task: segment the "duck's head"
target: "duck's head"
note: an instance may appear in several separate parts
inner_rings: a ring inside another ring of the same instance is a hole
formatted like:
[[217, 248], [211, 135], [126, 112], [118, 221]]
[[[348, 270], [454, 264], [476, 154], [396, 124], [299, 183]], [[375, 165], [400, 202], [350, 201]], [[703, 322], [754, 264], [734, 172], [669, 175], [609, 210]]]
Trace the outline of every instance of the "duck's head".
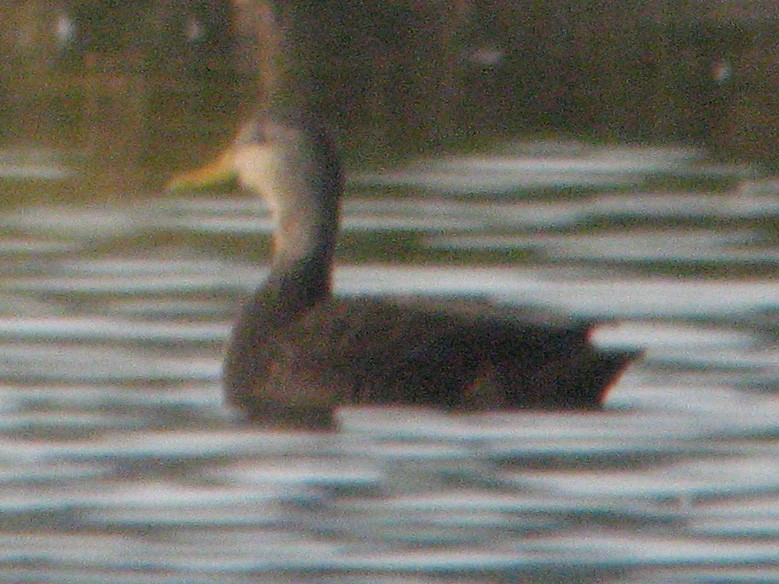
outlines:
[[340, 162], [332, 142], [321, 124], [307, 117], [283, 123], [263, 118], [256, 118], [245, 125], [236, 140], [233, 156], [234, 168], [240, 183], [258, 194], [268, 205], [277, 223], [275, 238], [277, 261], [295, 260], [304, 257], [326, 254], [326, 260], [330, 261], [337, 234], [340, 202], [343, 186]]

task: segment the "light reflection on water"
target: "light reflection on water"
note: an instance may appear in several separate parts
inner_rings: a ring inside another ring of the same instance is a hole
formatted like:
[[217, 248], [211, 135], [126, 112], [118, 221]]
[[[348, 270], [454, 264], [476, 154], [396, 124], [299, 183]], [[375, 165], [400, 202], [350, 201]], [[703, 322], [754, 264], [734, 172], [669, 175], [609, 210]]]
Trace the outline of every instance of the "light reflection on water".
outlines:
[[[777, 183], [743, 181], [748, 171], [711, 165], [697, 153], [675, 150], [599, 149], [549, 144], [504, 147], [499, 158], [448, 159], [380, 176], [355, 176], [346, 208], [346, 238], [335, 286], [344, 293], [471, 294], [611, 321], [594, 336], [599, 345], [647, 348], [647, 358], [626, 374], [602, 413], [484, 413], [458, 417], [411, 409], [343, 409], [338, 434], [283, 433], [247, 427], [223, 406], [219, 385], [220, 352], [237, 302], [264, 276], [270, 225], [264, 206], [244, 197], [201, 195], [86, 206], [29, 205], [6, 210], [0, 221], [9, 234], [0, 246], [0, 420], [0, 581], [133, 583], [350, 582], [673, 582], [776, 582], [779, 559], [779, 355], [776, 349], [779, 286], [775, 283]], [[722, 192], [703, 192], [690, 182], [668, 188], [668, 174], [723, 179]], [[528, 168], [546, 177], [543, 191], [525, 191]], [[641, 185], [600, 195], [590, 190], [596, 177], [604, 185]], [[560, 176], [582, 191], [550, 192]], [[395, 258], [399, 244], [420, 264]], [[434, 193], [445, 183], [459, 198]], [[416, 192], [436, 175], [436, 189]]]

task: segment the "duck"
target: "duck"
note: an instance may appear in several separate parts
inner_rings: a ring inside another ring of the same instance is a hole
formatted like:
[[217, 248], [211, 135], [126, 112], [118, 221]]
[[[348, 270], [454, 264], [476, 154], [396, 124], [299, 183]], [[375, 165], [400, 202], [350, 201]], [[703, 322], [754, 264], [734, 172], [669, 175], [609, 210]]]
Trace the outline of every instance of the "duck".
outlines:
[[233, 165], [239, 182], [265, 200], [275, 223], [273, 260], [267, 277], [241, 308], [228, 343], [222, 372], [227, 401], [253, 422], [278, 427], [329, 429], [337, 427], [339, 409], [351, 406], [410, 406], [460, 412], [526, 409], [557, 410], [597, 409], [628, 364], [638, 357], [640, 352], [598, 349], [589, 340], [596, 323], [547, 316], [527, 309], [477, 299], [400, 297], [341, 297], [333, 293], [333, 272], [344, 187], [341, 160], [324, 122], [313, 112], [295, 111], [291, 116], [255, 116], [240, 132], [233, 151]]

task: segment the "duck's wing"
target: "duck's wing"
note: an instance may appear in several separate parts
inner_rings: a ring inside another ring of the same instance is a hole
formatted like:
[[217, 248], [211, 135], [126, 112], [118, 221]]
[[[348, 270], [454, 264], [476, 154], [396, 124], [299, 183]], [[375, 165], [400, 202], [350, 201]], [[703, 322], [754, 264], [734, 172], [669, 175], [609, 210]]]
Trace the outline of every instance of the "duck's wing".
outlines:
[[412, 299], [388, 300], [361, 298], [328, 301], [319, 305], [287, 328], [276, 340], [279, 345], [270, 383], [301, 393], [310, 392], [312, 388], [327, 403], [412, 404], [467, 409], [539, 407], [546, 408], [596, 407], [615, 378], [633, 355], [596, 351], [588, 341], [590, 324], [558, 320], [526, 309], [514, 309], [479, 301], [438, 302]]

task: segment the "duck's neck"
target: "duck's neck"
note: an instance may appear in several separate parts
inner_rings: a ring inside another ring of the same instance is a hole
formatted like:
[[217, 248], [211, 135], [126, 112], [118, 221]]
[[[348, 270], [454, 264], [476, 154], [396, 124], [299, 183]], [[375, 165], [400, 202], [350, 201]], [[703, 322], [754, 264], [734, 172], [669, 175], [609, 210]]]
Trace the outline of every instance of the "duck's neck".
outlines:
[[246, 128], [237, 147], [235, 164], [243, 184], [258, 193], [268, 204], [275, 221], [274, 258], [270, 275], [258, 294], [265, 302], [284, 312], [286, 317], [295, 316], [288, 311], [302, 311], [329, 295], [331, 288], [331, 274], [338, 227], [340, 198], [343, 188], [340, 163], [332, 143], [318, 120], [310, 113], [285, 121], [283, 125], [268, 119], [255, 120]]

